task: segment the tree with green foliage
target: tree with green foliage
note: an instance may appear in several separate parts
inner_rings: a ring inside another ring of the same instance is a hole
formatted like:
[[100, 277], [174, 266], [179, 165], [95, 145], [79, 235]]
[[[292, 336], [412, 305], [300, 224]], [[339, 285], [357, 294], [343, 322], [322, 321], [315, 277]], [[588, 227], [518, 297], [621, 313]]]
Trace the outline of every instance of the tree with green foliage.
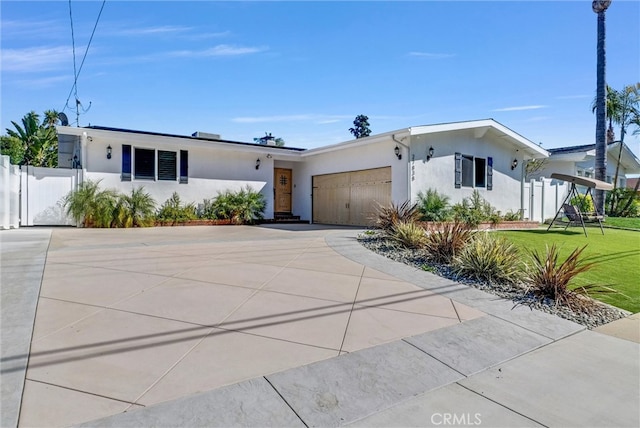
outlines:
[[29, 165], [41, 167], [57, 167], [58, 163], [58, 138], [55, 126], [58, 120], [58, 113], [54, 110], [47, 110], [45, 113], [45, 119], [41, 122], [38, 114], [33, 111], [26, 114], [21, 121], [21, 125], [13, 121], [11, 123], [15, 129], [6, 129], [7, 135], [2, 136], [0, 139], [2, 154], [10, 156], [12, 163], [18, 165]]
[[356, 117], [353, 123], [354, 127], [348, 129], [354, 136], [357, 139], [370, 136], [371, 132], [369, 128], [370, 125], [367, 116], [361, 114]]

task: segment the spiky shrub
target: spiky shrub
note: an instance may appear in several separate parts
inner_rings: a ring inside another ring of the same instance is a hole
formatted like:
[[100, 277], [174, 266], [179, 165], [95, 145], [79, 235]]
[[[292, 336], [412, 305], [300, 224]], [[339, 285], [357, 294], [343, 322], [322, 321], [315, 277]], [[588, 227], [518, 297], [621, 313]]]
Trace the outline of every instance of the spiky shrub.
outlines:
[[451, 212], [449, 208], [449, 197], [443, 194], [439, 194], [435, 189], [428, 189], [426, 193], [420, 192], [418, 194], [418, 202], [417, 206], [421, 215], [421, 219], [425, 221], [435, 221], [435, 222], [448, 220], [451, 216]]
[[499, 214], [491, 204], [483, 198], [478, 190], [474, 190], [471, 196], [463, 199], [460, 203], [454, 205], [452, 209], [454, 220], [466, 223], [471, 227], [475, 227], [482, 222], [489, 221], [493, 223], [499, 222]]
[[391, 228], [388, 233], [389, 238], [394, 241], [407, 248], [415, 249], [422, 248], [426, 240], [426, 234], [424, 228], [423, 228], [414, 222], [410, 221], [397, 221]]
[[144, 190], [143, 186], [132, 189], [131, 194], [124, 194], [118, 195], [118, 200], [115, 211], [114, 222], [114, 226], [121, 227], [145, 227], [153, 225], [155, 218], [156, 202], [150, 194]]
[[519, 212], [514, 212], [511, 210], [508, 211], [508, 212], [503, 215], [503, 220], [508, 221], [517, 221], [521, 220], [521, 216]]
[[86, 180], [79, 185], [78, 189], [70, 192], [64, 199], [63, 204], [66, 210], [67, 215], [69, 215], [78, 223], [85, 227], [110, 227], [113, 221], [117, 198], [117, 193], [112, 189], [101, 190], [99, 185], [100, 181], [96, 181]]
[[156, 219], [161, 222], [165, 222], [173, 224], [185, 222], [197, 218], [195, 205], [193, 203], [187, 204], [183, 204], [177, 192], [174, 192], [171, 197], [164, 202], [159, 209], [156, 215]]
[[214, 220], [218, 219], [215, 209], [214, 199], [204, 199], [203, 202], [198, 209], [198, 217], [204, 219]]
[[468, 224], [456, 221], [452, 223], [444, 223], [430, 231], [427, 236], [424, 246], [428, 258], [437, 263], [441, 263], [448, 264], [464, 247], [471, 239], [475, 234]]
[[458, 275], [490, 283], [518, 283], [522, 277], [522, 270], [518, 248], [503, 237], [497, 237], [493, 234], [485, 232], [476, 234], [472, 240], [460, 250], [458, 254], [453, 258], [453, 271]]
[[220, 219], [229, 219], [235, 224], [252, 224], [263, 218], [266, 202], [263, 195], [259, 192], [254, 190], [249, 186], [236, 192], [228, 191], [218, 194], [212, 204], [212, 215]]
[[573, 309], [590, 309], [589, 300], [582, 297], [591, 293], [610, 293], [616, 291], [608, 287], [595, 285], [593, 284], [572, 288], [573, 280], [579, 275], [595, 267], [596, 262], [587, 262], [583, 260], [582, 254], [587, 246], [574, 249], [564, 261], [559, 262], [559, 252], [557, 247], [554, 243], [551, 247], [546, 246], [546, 251], [542, 254], [534, 250], [531, 254], [531, 266], [528, 267], [525, 279], [527, 286], [527, 291], [532, 293], [541, 299], [548, 298], [553, 299], [556, 305], [566, 305]]
[[388, 205], [385, 206], [378, 204], [374, 220], [375, 226], [385, 231], [390, 231], [396, 223], [401, 222], [409, 223], [418, 221], [421, 217], [416, 204], [412, 204], [408, 200], [399, 205], [392, 202]]

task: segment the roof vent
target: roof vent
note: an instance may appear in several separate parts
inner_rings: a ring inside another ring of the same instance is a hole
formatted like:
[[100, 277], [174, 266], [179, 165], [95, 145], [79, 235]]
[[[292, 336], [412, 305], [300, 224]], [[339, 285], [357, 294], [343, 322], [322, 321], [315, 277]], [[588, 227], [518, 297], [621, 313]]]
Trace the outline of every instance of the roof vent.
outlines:
[[220, 140], [221, 138], [220, 134], [216, 134], [198, 131], [197, 131], [192, 134], [192, 137], [199, 138], [207, 139]]

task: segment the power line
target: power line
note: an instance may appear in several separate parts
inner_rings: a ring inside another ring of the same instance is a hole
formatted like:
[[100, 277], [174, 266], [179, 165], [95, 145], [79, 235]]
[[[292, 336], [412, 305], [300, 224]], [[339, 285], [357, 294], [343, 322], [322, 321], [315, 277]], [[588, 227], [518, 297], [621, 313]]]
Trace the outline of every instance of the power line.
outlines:
[[75, 42], [74, 36], [73, 21], [71, 7], [71, 0], [69, 0], [69, 11], [71, 24], [74, 70], [74, 83], [65, 102], [65, 105], [62, 110], [63, 111], [69, 107], [68, 103], [73, 93], [75, 95], [76, 103], [76, 107], [77, 123], [78, 121], [78, 106], [80, 103], [77, 96], [77, 81], [84, 64], [96, 30], [107, 0], [103, 0], [103, 1], [95, 23], [88, 43], [83, 56], [79, 69], [76, 71]]

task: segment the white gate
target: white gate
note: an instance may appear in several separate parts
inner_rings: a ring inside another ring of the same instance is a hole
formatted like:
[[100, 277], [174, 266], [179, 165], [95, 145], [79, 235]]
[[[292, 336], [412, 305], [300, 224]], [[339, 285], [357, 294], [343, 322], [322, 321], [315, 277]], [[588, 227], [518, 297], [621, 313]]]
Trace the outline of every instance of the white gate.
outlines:
[[66, 215], [63, 205], [63, 199], [70, 191], [76, 189], [78, 184], [81, 180], [82, 171], [77, 169], [47, 168], [28, 166], [23, 166], [21, 176], [21, 207], [20, 226], [29, 226], [75, 225], [74, 221]]

